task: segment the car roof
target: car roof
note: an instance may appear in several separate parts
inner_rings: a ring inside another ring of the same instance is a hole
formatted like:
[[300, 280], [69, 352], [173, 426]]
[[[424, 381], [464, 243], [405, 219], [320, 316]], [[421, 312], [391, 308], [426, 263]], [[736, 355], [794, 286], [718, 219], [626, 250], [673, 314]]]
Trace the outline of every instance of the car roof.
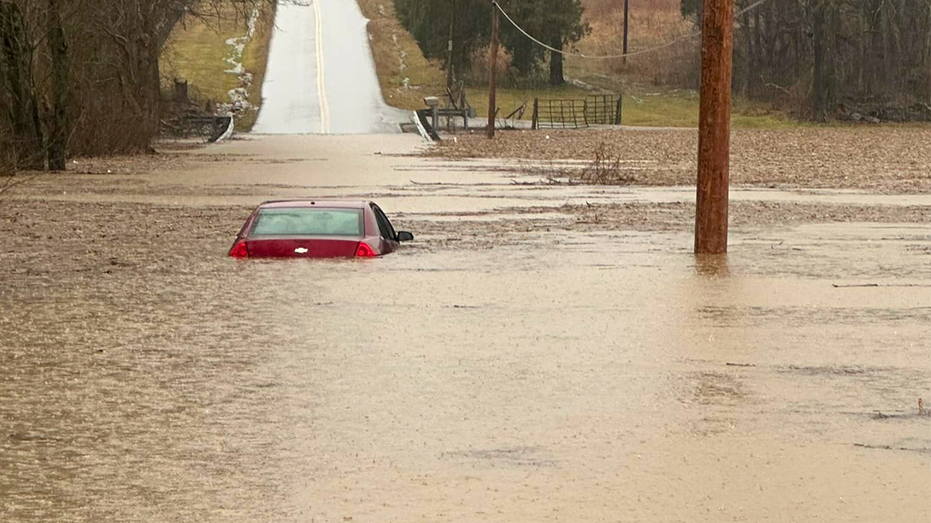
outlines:
[[354, 201], [348, 200], [339, 200], [322, 198], [320, 199], [276, 200], [263, 202], [259, 207], [262, 208], [292, 208], [309, 207], [332, 208], [355, 209], [360, 209], [364, 208], [372, 202], [359, 200]]

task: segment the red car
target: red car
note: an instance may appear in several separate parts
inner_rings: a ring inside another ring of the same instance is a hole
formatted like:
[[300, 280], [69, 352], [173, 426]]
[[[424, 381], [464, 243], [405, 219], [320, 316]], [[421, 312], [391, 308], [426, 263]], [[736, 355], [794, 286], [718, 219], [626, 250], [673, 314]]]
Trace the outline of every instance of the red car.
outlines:
[[266, 201], [256, 209], [245, 223], [229, 252], [229, 256], [236, 258], [331, 258], [374, 257], [388, 254], [396, 250], [401, 242], [415, 239], [410, 232], [396, 232], [384, 212], [374, 202], [362, 201], [307, 200]]

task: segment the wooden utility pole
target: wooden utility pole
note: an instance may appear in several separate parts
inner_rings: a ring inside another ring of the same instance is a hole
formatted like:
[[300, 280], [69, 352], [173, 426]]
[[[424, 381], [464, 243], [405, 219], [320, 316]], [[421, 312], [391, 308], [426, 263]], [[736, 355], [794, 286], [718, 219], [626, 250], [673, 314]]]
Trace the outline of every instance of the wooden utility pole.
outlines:
[[623, 64], [627, 64], [628, 42], [629, 14], [629, 0], [624, 0], [624, 18], [623, 41], [623, 54], [625, 55], [623, 58]]
[[450, 25], [448, 45], [447, 76], [447, 87], [452, 93], [454, 77], [453, 60], [454, 31], [458, 4], [458, 0], [453, 0], [452, 5], [452, 10], [450, 20]]
[[496, 0], [492, 0], [491, 4], [492, 10], [492, 35], [490, 55], [490, 81], [489, 104], [489, 115], [488, 120], [487, 135], [489, 139], [493, 139], [495, 135], [496, 103], [497, 59], [499, 43], [498, 41], [499, 23], [499, 18]]
[[695, 254], [723, 254], [727, 252], [728, 228], [730, 128], [731, 89], [733, 58], [733, 0], [704, 0], [702, 22], [702, 57], [697, 196], [697, 207], [695, 237]]

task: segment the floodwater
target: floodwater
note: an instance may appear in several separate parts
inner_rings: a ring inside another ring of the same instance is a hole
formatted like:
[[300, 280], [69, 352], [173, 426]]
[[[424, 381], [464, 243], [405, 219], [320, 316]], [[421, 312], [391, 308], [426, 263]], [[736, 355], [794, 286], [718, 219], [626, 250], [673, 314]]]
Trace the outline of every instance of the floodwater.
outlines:
[[[252, 170], [258, 196], [286, 180], [305, 187], [329, 183], [333, 165], [353, 166], [351, 156], [335, 153], [321, 162], [225, 163], [147, 176], [143, 191], [91, 184], [88, 191], [50, 200], [40, 184], [20, 190], [0, 220], [0, 515], [0, 521], [144, 521], [355, 522], [724, 521], [915, 522], [931, 520], [931, 416], [918, 414], [918, 397], [931, 404], [931, 233], [925, 224], [812, 224], [789, 228], [734, 231], [728, 258], [694, 258], [687, 232], [509, 230], [498, 233], [491, 248], [480, 236], [453, 246], [442, 241], [443, 231], [471, 227], [471, 222], [448, 221], [395, 255], [366, 262], [242, 262], [223, 257], [246, 209], [240, 203], [242, 185]], [[405, 158], [364, 155], [344, 183], [372, 186], [374, 195], [394, 192]], [[445, 211], [411, 197], [400, 226]], [[180, 186], [199, 204], [164, 205]], [[488, 197], [486, 185], [478, 185], [472, 199]]]

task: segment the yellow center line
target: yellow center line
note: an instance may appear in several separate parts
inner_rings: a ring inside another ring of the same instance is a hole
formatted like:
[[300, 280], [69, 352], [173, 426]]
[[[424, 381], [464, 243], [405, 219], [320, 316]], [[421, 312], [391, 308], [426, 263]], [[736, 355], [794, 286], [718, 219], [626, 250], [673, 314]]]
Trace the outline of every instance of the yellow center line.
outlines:
[[321, 123], [321, 134], [329, 134], [330, 122], [329, 108], [327, 98], [325, 80], [325, 71], [323, 47], [323, 26], [320, 5], [320, 0], [313, 0], [315, 24], [317, 75], [317, 84]]

